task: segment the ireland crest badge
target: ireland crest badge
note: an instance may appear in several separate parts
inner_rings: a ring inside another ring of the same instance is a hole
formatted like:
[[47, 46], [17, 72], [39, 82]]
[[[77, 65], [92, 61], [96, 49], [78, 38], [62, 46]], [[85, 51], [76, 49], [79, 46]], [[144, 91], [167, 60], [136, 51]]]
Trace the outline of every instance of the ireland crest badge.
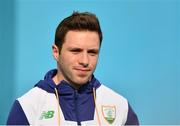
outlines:
[[104, 119], [110, 124], [112, 124], [114, 121], [116, 117], [116, 107], [114, 106], [104, 106], [103, 104], [102, 109], [102, 111]]

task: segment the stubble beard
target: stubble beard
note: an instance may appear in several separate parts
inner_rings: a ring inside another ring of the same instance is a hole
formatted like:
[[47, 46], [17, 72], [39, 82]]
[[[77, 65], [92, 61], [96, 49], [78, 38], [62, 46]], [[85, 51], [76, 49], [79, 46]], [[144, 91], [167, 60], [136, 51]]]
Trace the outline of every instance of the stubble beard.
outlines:
[[87, 83], [87, 82], [91, 80], [92, 76], [92, 72], [91, 74], [84, 77], [81, 77], [79, 76], [75, 73], [69, 72], [69, 73], [72, 73], [69, 75], [67, 74], [68, 72], [64, 71], [64, 70], [59, 68], [59, 75], [61, 75], [63, 80], [64, 80], [70, 84], [73, 88], [78, 89], [83, 85]]

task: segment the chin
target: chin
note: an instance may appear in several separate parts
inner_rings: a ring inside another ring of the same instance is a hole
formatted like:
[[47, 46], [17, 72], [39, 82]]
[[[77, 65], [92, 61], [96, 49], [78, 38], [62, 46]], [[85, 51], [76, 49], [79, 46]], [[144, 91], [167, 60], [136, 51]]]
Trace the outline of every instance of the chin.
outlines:
[[88, 79], [82, 79], [84, 80], [80, 79], [82, 80], [78, 80], [75, 82], [79, 85], [83, 85], [85, 84], [90, 80]]
[[76, 84], [79, 85], [83, 85], [87, 83], [90, 79], [92, 77], [86, 76], [83, 77], [79, 76], [75, 76], [77, 77], [74, 77], [72, 81]]
[[87, 83], [89, 81], [80, 81], [76, 83], [79, 85], [83, 85]]

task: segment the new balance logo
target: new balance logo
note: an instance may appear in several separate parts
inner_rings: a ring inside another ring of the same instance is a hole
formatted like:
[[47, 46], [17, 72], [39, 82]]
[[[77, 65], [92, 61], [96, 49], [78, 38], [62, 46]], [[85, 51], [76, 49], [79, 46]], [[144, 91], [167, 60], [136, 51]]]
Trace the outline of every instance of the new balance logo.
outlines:
[[41, 115], [40, 120], [44, 119], [48, 119], [54, 117], [54, 111], [46, 111], [48, 112], [44, 111], [43, 111]]

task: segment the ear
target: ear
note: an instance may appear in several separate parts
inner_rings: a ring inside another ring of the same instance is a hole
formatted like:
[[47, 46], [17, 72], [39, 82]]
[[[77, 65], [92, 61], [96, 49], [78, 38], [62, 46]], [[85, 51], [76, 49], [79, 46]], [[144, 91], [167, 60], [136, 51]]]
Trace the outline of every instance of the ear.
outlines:
[[60, 55], [58, 47], [54, 44], [52, 46], [52, 50], [53, 56], [56, 61], [58, 61], [59, 57], [59, 53]]

